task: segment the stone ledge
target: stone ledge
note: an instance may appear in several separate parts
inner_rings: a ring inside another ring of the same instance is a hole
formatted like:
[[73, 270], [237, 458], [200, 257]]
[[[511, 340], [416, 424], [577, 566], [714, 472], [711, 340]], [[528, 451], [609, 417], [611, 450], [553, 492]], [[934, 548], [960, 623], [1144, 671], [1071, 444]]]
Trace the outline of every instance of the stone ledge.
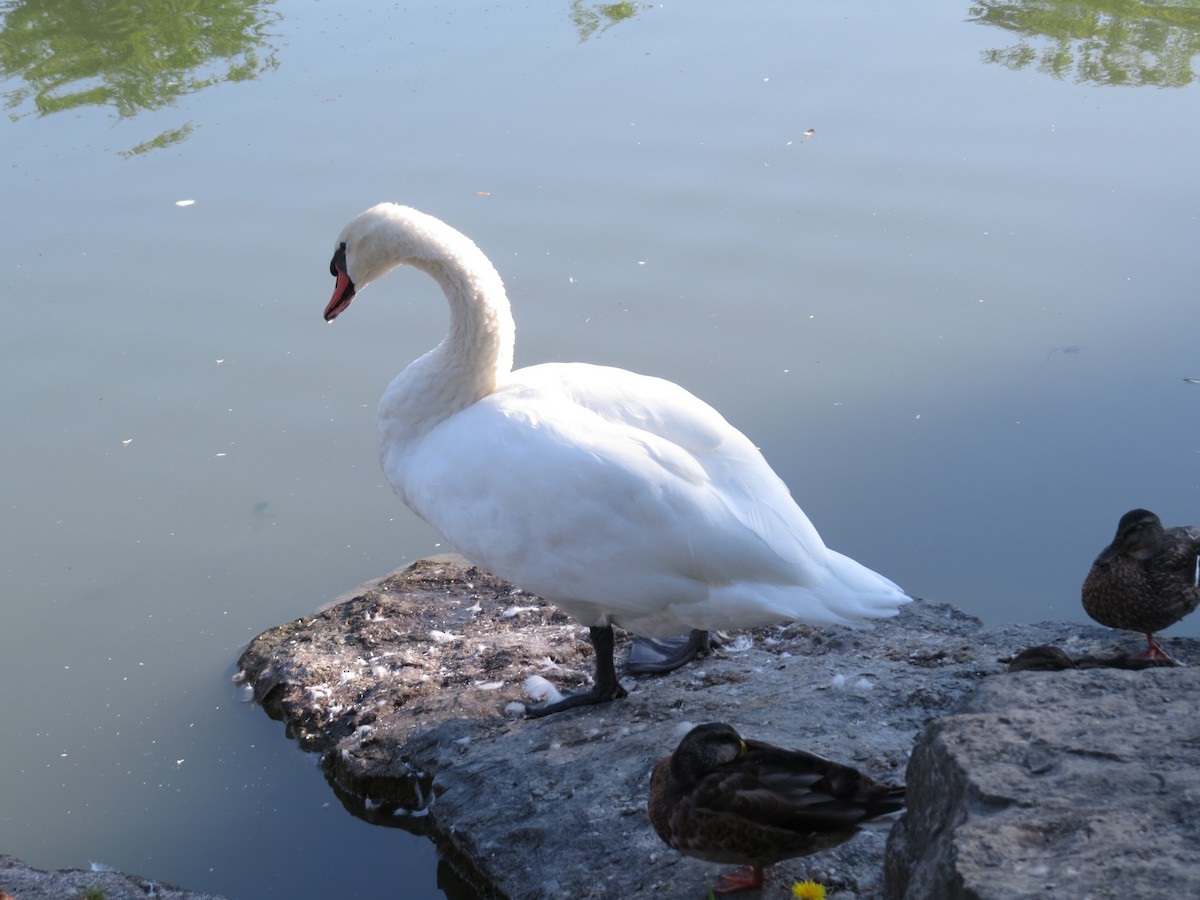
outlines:
[[58, 900], [81, 897], [88, 891], [96, 892], [106, 900], [145, 900], [148, 896], [162, 900], [224, 900], [220, 896], [189, 891], [172, 885], [105, 869], [95, 870], [70, 869], [47, 871], [36, 869], [11, 856], [0, 854], [0, 900]]
[[[931, 719], [949, 714], [983, 682], [1000, 685], [1046, 672], [991, 679], [1007, 669], [1002, 660], [1034, 644], [1055, 644], [1073, 656], [1113, 652], [1114, 631], [1069, 623], [990, 627], [948, 605], [916, 601], [869, 631], [790, 625], [746, 631], [713, 655], [667, 676], [641, 680], [626, 700], [531, 721], [505, 716], [506, 703], [521, 700], [523, 679], [538, 672], [564, 688], [584, 686], [592, 668], [586, 631], [544, 602], [476, 569], [437, 559], [419, 563], [318, 614], [268, 631], [253, 641], [240, 659], [241, 676], [270, 715], [285, 721], [289, 735], [320, 755], [327, 777], [347, 809], [366, 820], [427, 834], [464, 879], [463, 893], [515, 898], [702, 897], [721, 867], [682, 857], [659, 842], [645, 816], [646, 791], [652, 763], [674, 747], [687, 725], [726, 720], [748, 736], [823, 754], [890, 781], [903, 781], [914, 741]], [[842, 847], [776, 866], [760, 896], [787, 899], [793, 881], [813, 876], [841, 898], [882, 897], [885, 834], [866, 830]], [[1175, 639], [1174, 653], [1195, 655], [1197, 642]]]

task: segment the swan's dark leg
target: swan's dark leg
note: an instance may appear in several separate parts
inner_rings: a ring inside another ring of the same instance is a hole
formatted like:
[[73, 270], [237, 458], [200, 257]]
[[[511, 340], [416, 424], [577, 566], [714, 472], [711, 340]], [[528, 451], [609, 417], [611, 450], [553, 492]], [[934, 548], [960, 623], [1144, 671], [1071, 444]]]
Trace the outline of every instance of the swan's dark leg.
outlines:
[[526, 715], [531, 718], [539, 717], [582, 706], [599, 704], [626, 697], [627, 693], [617, 679], [614, 660], [614, 634], [611, 626], [589, 628], [589, 636], [595, 651], [595, 674], [593, 687], [590, 691], [567, 695], [560, 701], [535, 707], [526, 706]]
[[662, 674], [674, 670], [711, 649], [715, 645], [709, 632], [701, 630], [692, 630], [687, 637], [682, 636], [665, 639], [653, 639], [638, 637], [634, 639], [626, 666], [626, 671], [634, 675], [645, 675]]

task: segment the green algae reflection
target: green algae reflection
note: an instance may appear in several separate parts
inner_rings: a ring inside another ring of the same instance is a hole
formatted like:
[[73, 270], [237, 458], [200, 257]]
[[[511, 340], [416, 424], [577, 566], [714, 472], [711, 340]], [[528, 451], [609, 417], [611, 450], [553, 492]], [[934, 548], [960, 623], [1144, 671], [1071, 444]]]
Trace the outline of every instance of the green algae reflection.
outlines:
[[[11, 121], [89, 106], [109, 107], [121, 118], [171, 106], [183, 97], [217, 83], [249, 80], [276, 66], [275, 49], [267, 41], [267, 30], [279, 20], [270, 7], [274, 1], [198, 0], [116, 0], [14, 0], [0, 3], [0, 75], [17, 86], [6, 85], [2, 97]], [[126, 151], [123, 155], [133, 155], [182, 141], [193, 129], [188, 122]]]
[[1200, 50], [1200, 0], [1007, 0], [983, 0], [972, 5], [969, 20], [1003, 29], [1016, 37], [1016, 43], [1006, 48], [984, 51], [983, 60], [1015, 70], [1031, 69], [1058, 79], [1083, 84], [1183, 87], [1199, 79], [1192, 65]]
[[650, 8], [652, 4], [627, 2], [588, 4], [579, 0], [571, 0], [571, 18], [577, 30], [581, 43], [593, 36], [598, 36], [608, 29], [622, 21], [635, 17], [640, 11]]

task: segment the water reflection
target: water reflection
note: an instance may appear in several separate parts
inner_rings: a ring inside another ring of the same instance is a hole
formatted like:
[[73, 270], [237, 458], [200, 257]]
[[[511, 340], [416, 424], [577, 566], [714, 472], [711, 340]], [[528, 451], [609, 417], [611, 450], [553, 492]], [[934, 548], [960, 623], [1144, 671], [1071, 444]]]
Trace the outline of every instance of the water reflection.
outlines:
[[634, 17], [642, 10], [650, 8], [651, 3], [641, 3], [625, 2], [594, 4], [589, 5], [580, 0], [574, 0], [571, 4], [571, 18], [578, 32], [580, 41], [585, 41], [594, 35], [598, 35], [620, 22]]
[[1177, 0], [1171, 3], [1104, 0], [985, 0], [970, 7], [970, 20], [1002, 28], [1019, 36], [1017, 43], [1007, 48], [984, 51], [984, 60], [1016, 70], [1031, 68], [1059, 79], [1092, 84], [1173, 87], [1185, 86], [1198, 79], [1191, 62], [1200, 52], [1200, 0]]
[[[346, 811], [369, 824], [386, 828], [395, 828], [432, 841], [438, 848], [437, 885], [447, 900], [472, 900], [491, 895], [486, 877], [479, 871], [474, 861], [452, 841], [440, 840], [437, 832], [429, 826], [427, 798], [433, 797], [433, 779], [431, 775], [413, 770], [406, 776], [374, 778], [371, 782], [371, 796], [365, 799], [357, 792], [344, 787], [337, 772], [338, 764], [336, 759], [328, 766], [323, 758], [322, 765], [328, 783]], [[265, 702], [263, 707], [271, 717], [282, 721], [284, 717], [278, 705], [270, 709]], [[317, 750], [301, 741], [298, 745], [302, 750]]]
[[[267, 30], [280, 16], [269, 8], [275, 0], [226, 0], [180, 3], [175, 0], [130, 0], [96, 3], [85, 0], [14, 0], [0, 4], [0, 76], [20, 82], [4, 92], [4, 106], [13, 122], [34, 114], [41, 116], [86, 106], [112, 107], [121, 119], [172, 105], [184, 96], [220, 82], [250, 80], [277, 66], [274, 47], [267, 42]], [[186, 122], [124, 152], [131, 155], [180, 142], [193, 130]]]

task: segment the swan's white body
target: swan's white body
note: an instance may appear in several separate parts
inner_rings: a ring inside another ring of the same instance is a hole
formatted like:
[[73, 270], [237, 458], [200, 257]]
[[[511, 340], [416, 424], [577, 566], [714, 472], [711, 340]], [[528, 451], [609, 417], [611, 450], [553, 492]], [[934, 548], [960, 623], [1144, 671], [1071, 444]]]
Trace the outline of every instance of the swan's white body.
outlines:
[[694, 629], [735, 629], [793, 620], [817, 624], [854, 624], [868, 618], [892, 615], [909, 599], [897, 585], [828, 547], [753, 444], [712, 408], [672, 382], [613, 368], [582, 364], [544, 364], [511, 371], [514, 328], [502, 281], [489, 261], [469, 239], [438, 220], [406, 207], [383, 203], [356, 217], [339, 236], [338, 288], [325, 314], [330, 320], [344, 309], [355, 291], [403, 262], [419, 267], [439, 281], [451, 305], [451, 329], [440, 345], [402, 370], [382, 396], [378, 414], [379, 455], [388, 481], [405, 503], [475, 563], [555, 603], [584, 626], [617, 625], [647, 637], [668, 636]]

